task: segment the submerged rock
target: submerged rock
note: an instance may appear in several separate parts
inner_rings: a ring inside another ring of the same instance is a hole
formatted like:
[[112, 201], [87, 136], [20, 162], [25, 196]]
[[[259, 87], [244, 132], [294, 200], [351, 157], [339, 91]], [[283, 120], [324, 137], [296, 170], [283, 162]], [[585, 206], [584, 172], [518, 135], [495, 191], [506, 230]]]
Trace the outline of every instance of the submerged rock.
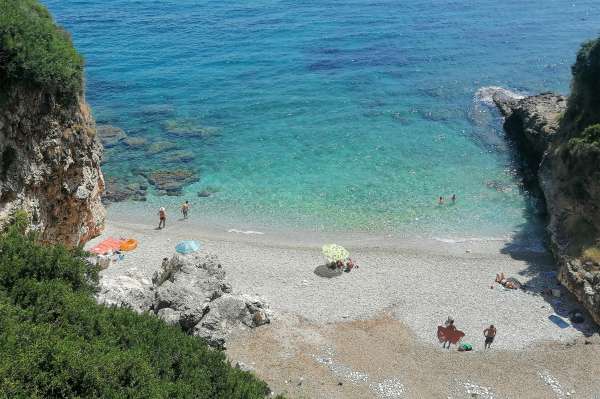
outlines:
[[200, 180], [199, 176], [194, 171], [183, 169], [177, 169], [173, 170], [157, 170], [149, 172], [143, 170], [141, 174], [148, 179], [149, 183], [155, 187], [158, 190], [159, 194], [174, 195], [181, 195], [184, 187]]
[[127, 139], [127, 134], [121, 128], [110, 125], [97, 125], [96, 130], [102, 144], [106, 148], [110, 148], [116, 146], [122, 140]]
[[177, 148], [177, 144], [171, 142], [165, 141], [161, 141], [153, 143], [147, 148], [146, 153], [150, 155], [154, 155], [171, 150]]
[[119, 202], [130, 200], [139, 201], [146, 201], [147, 191], [148, 186], [143, 183], [134, 181], [132, 182], [122, 178], [110, 177], [106, 179], [106, 187], [102, 199], [104, 203]]
[[122, 140], [123, 145], [124, 143], [127, 147], [134, 148], [141, 148], [146, 146], [148, 141], [144, 138], [138, 137], [128, 137]]
[[168, 134], [179, 137], [196, 138], [205, 138], [213, 136], [218, 133], [218, 129], [213, 127], [206, 127], [198, 125], [194, 120], [188, 119], [173, 119], [165, 122], [163, 126], [164, 129]]
[[163, 161], [167, 163], [188, 163], [194, 161], [195, 157], [193, 153], [189, 151], [181, 150], [180, 151], [176, 151], [165, 154], [162, 158]]
[[139, 312], [149, 311], [154, 313], [168, 324], [180, 326], [186, 332], [203, 338], [213, 347], [224, 348], [229, 334], [234, 330], [242, 328], [253, 328], [269, 323], [269, 312], [265, 303], [260, 299], [232, 293], [231, 286], [225, 282], [225, 272], [215, 255], [194, 254], [183, 256], [178, 255], [164, 259], [160, 269], [153, 274], [152, 282], [139, 275], [135, 269], [123, 275], [116, 276], [108, 275], [101, 277], [101, 291], [97, 294], [97, 300], [101, 303], [129, 307]]

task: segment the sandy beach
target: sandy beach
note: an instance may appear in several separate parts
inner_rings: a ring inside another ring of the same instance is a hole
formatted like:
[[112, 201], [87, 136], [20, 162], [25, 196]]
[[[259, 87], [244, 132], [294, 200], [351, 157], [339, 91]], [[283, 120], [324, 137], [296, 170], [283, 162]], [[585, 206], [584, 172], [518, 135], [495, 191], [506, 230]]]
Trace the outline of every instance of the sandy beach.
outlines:
[[[596, 327], [586, 323], [561, 329], [547, 318], [554, 313], [564, 315], [578, 306], [563, 289], [560, 299], [540, 295], [542, 288], [556, 288], [550, 255], [539, 248], [522, 246], [510, 240], [441, 240], [355, 234], [271, 231], [254, 229], [250, 226], [207, 225], [197, 214], [184, 221], [172, 216], [164, 230], [156, 230], [154, 217], [109, 211], [109, 222], [105, 233], [90, 243], [89, 248], [105, 237], [131, 237], [140, 241], [138, 249], [104, 271], [103, 275], [135, 274], [149, 278], [164, 258], [172, 255], [177, 242], [184, 239], [199, 240], [203, 245], [202, 251], [216, 254], [222, 262], [234, 291], [263, 297], [272, 310], [272, 324], [252, 330], [240, 331], [228, 342], [227, 354], [234, 363], [240, 361], [269, 383], [275, 392], [287, 392], [291, 398], [334, 398], [475, 397], [490, 398], [511, 397], [552, 398], [575, 397], [590, 398], [600, 394], [600, 383], [593, 378], [600, 369], [600, 343]], [[344, 245], [361, 268], [332, 278], [325, 278], [314, 273], [324, 262], [320, 246], [329, 241]], [[466, 354], [442, 349], [436, 337], [436, 329], [449, 315], [455, 318], [457, 327], [466, 334], [463, 342], [473, 343], [474, 351]], [[528, 287], [524, 290], [507, 290], [492, 282], [497, 272], [516, 277]], [[482, 330], [491, 323], [497, 326], [498, 334], [491, 350], [484, 352]]]

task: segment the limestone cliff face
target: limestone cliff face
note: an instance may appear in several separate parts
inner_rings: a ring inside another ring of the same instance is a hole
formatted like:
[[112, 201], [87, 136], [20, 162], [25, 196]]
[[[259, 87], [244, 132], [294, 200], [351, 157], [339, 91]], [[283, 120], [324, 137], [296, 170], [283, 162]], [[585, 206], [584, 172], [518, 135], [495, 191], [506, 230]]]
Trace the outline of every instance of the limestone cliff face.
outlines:
[[588, 310], [596, 322], [600, 324], [600, 266], [597, 259], [589, 259], [583, 254], [586, 248], [597, 246], [600, 238], [600, 156], [598, 152], [582, 150], [572, 147], [573, 130], [562, 120], [568, 109], [567, 97], [549, 93], [519, 99], [511, 98], [500, 92], [493, 97], [496, 104], [505, 118], [504, 129], [515, 140], [531, 171], [535, 174], [545, 200], [548, 217], [548, 231], [552, 250], [559, 265], [559, 279], [581, 302]]
[[0, 227], [8, 222], [16, 210], [23, 209], [29, 213], [32, 223], [39, 230], [42, 240], [54, 243], [61, 243], [73, 246], [79, 245], [100, 233], [104, 226], [105, 212], [100, 200], [100, 195], [104, 189], [104, 182], [100, 168], [102, 147], [96, 137], [94, 121], [82, 94], [66, 101], [42, 89], [28, 88], [16, 85], [0, 93]]

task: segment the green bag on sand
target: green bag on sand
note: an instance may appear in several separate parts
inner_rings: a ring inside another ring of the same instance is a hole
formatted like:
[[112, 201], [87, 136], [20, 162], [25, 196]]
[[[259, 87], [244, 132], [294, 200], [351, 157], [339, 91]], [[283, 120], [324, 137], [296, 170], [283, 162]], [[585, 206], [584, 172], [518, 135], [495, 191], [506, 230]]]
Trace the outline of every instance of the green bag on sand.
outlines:
[[459, 348], [460, 350], [465, 351], [471, 351], [472, 349], [472, 345], [468, 343], [464, 343], [459, 346]]

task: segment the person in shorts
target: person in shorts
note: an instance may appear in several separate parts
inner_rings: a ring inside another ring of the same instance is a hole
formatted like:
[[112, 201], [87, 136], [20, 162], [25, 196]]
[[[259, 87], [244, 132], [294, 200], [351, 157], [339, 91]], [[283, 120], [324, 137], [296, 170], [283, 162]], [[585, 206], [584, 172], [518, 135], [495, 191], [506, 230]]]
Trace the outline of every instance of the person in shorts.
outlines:
[[484, 349], [486, 349], [490, 348], [493, 342], [496, 335], [497, 331], [493, 324], [486, 328], [483, 332], [485, 338]]
[[189, 214], [190, 206], [189, 201], [186, 200], [184, 204], [182, 204], [181, 209], [182, 214], [184, 219], [187, 219]]
[[158, 214], [159, 216], [159, 222], [158, 229], [161, 229], [165, 227], [166, 223], [166, 211], [164, 207], [161, 207], [159, 210]]

